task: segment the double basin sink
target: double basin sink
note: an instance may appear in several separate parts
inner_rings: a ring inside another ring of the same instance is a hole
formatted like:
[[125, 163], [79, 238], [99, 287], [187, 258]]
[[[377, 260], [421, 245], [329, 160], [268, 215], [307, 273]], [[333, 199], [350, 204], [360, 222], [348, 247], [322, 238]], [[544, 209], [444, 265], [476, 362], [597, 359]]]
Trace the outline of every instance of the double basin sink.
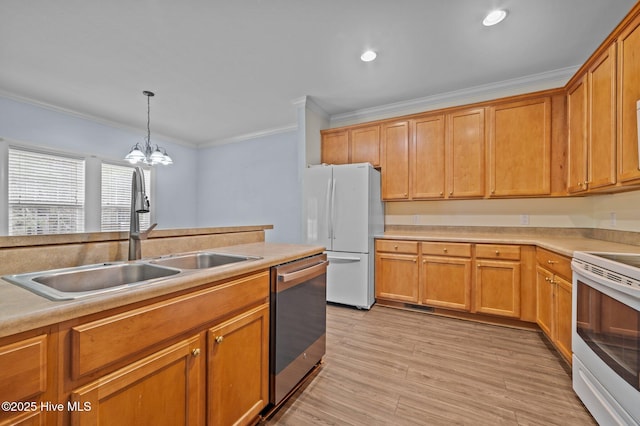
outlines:
[[52, 300], [71, 300], [148, 284], [183, 273], [191, 271], [223, 267], [229, 265], [259, 259], [254, 257], [202, 251], [197, 252], [173, 255], [126, 263], [125, 262], [97, 264], [29, 273], [3, 276], [3, 279]]

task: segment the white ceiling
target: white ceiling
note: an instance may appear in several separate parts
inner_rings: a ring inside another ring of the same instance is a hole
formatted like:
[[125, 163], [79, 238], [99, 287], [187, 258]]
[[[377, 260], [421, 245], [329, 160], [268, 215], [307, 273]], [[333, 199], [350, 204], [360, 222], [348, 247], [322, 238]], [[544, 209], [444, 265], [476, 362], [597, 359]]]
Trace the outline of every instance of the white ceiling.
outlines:
[[[0, 94], [79, 113], [143, 131], [146, 127], [146, 98], [141, 91], [152, 90], [157, 96], [151, 99], [151, 131], [187, 144], [205, 144], [242, 135], [295, 125], [297, 119], [294, 101], [308, 95], [331, 116], [575, 66], [582, 64], [633, 6], [635, 0], [190, 0], [186, 1], [164, 0], [0, 0]], [[511, 13], [501, 25], [487, 28], [480, 25], [485, 13], [499, 5]], [[378, 60], [363, 64], [358, 57], [367, 47], [378, 51]]]

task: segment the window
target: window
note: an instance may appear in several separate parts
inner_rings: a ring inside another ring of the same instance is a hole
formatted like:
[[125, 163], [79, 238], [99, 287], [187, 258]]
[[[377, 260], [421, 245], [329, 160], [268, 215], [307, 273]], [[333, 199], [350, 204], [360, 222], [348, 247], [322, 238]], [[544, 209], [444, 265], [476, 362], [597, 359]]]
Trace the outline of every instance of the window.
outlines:
[[[102, 162], [102, 169], [101, 200], [101, 231], [128, 231], [130, 219], [131, 187], [133, 167], [116, 165]], [[140, 228], [143, 230], [149, 227], [150, 221], [149, 213], [140, 215]], [[143, 170], [146, 190], [147, 195], [150, 194], [150, 170]]]
[[64, 233], [84, 232], [85, 200], [85, 164], [84, 159], [67, 156], [49, 154], [10, 147], [8, 154], [8, 179], [9, 235], [59, 234]]

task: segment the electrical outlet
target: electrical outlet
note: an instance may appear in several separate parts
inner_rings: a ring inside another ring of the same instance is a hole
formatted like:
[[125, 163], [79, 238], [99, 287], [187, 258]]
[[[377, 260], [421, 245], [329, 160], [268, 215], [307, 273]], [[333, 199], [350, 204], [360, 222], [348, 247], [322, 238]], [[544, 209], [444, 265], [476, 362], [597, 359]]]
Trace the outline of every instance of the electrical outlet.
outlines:
[[529, 225], [529, 215], [527, 214], [521, 214], [520, 217], [520, 224], [523, 225]]
[[610, 225], [611, 227], [615, 227], [617, 224], [617, 216], [616, 212], [610, 212]]
[[418, 223], [418, 215], [416, 214], [414, 214], [412, 218], [412, 223], [415, 225], [419, 224]]

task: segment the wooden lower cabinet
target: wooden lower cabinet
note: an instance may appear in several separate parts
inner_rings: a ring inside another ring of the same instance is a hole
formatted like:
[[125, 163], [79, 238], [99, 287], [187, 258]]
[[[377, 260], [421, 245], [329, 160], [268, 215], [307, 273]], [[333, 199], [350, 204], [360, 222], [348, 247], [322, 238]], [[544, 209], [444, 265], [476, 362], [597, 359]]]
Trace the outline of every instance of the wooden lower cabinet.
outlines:
[[376, 259], [375, 266], [376, 288], [376, 297], [410, 303], [419, 303], [419, 276], [418, 253], [418, 242], [383, 240], [378, 240], [376, 243]]
[[209, 398], [208, 425], [250, 425], [268, 403], [269, 395], [269, 305], [265, 304], [210, 329], [208, 333], [207, 351], [208, 359], [208, 392]]
[[52, 365], [56, 363], [50, 359], [52, 354], [50, 350], [49, 335], [41, 334], [34, 337], [25, 338], [6, 344], [0, 344], [0, 401], [9, 403], [9, 407], [4, 407], [0, 412], [0, 425], [41, 425], [53, 422], [52, 413], [42, 409], [40, 404], [55, 400], [52, 390]]
[[513, 318], [520, 318], [521, 308], [521, 247], [513, 245], [477, 244], [476, 249], [474, 300], [474, 312]]
[[543, 249], [537, 249], [537, 255], [538, 263], [537, 267], [536, 292], [537, 298], [536, 321], [542, 330], [564, 358], [571, 364], [572, 352], [571, 340], [572, 330], [572, 289], [570, 264], [571, 259]]
[[148, 304], [142, 303], [131, 308], [74, 320], [60, 325], [60, 340], [65, 348], [63, 355], [64, 382], [60, 399], [72, 409], [65, 409], [61, 419], [61, 424], [92, 425], [151, 424], [156, 425], [242, 425], [257, 421], [261, 410], [268, 404], [269, 308], [269, 269], [214, 283], [200, 289]]
[[552, 334], [554, 311], [553, 307], [554, 293], [553, 274], [538, 265], [537, 269], [536, 292], [537, 307], [536, 312], [536, 321], [539, 326], [546, 335], [551, 336]]
[[520, 318], [520, 261], [510, 261], [481, 259], [476, 261], [475, 299], [474, 312], [482, 313], [514, 318]]
[[463, 243], [432, 243], [426, 242], [421, 244], [421, 262], [420, 279], [421, 303], [425, 305], [465, 311], [469, 311], [471, 307], [471, 245]]
[[473, 313], [484, 314], [535, 323], [535, 247], [530, 246], [439, 242], [425, 242], [378, 239], [376, 243], [376, 297], [379, 303], [406, 303]]
[[567, 360], [571, 360], [572, 356], [572, 326], [571, 322], [572, 312], [572, 283], [560, 277], [556, 276], [554, 280], [556, 283], [556, 336], [555, 342], [556, 346], [560, 352]]
[[100, 425], [147, 424], [172, 426], [177, 425], [203, 425], [204, 395], [204, 337], [199, 335], [170, 346], [72, 392], [69, 404], [74, 408], [70, 412], [72, 425]]

